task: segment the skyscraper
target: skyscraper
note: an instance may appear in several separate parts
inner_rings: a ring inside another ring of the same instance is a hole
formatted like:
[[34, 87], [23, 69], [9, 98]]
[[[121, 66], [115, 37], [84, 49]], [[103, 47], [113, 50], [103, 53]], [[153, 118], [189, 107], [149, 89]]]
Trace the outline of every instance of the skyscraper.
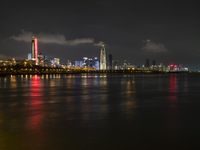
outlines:
[[145, 67], [149, 68], [150, 66], [150, 61], [151, 60], [147, 59], [146, 58]]
[[31, 56], [32, 60], [34, 60], [36, 65], [38, 65], [38, 39], [37, 38], [33, 36], [32, 39], [31, 52]]
[[109, 54], [108, 57], [109, 61], [108, 59], [109, 63], [108, 61], [109, 69], [110, 70], [114, 69], [113, 68], [113, 61], [112, 63], [113, 59], [112, 54]]
[[106, 55], [105, 46], [106, 45], [102, 44], [100, 52], [100, 70], [106, 70], [107, 69], [106, 64]]
[[156, 66], [156, 60], [153, 60], [152, 63], [153, 66]]

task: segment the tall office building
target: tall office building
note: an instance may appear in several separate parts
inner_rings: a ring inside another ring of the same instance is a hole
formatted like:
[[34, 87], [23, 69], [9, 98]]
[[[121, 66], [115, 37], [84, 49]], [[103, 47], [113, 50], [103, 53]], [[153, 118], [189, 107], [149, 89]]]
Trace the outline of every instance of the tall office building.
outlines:
[[109, 70], [112, 70], [113, 68], [113, 59], [112, 54], [109, 54], [108, 57], [109, 61], [108, 59]]
[[152, 62], [153, 67], [154, 66], [156, 66], [156, 61], [154, 59]]
[[151, 60], [147, 59], [146, 58], [145, 67], [149, 68], [150, 66], [150, 61]]
[[31, 53], [28, 53], [28, 58], [27, 56], [28, 60], [32, 60]]
[[99, 70], [100, 66], [99, 61], [97, 57], [95, 57], [94, 60], [94, 68], [97, 70]]
[[32, 39], [31, 52], [31, 56], [32, 60], [34, 60], [36, 65], [38, 65], [38, 39], [37, 38], [33, 36]]
[[106, 64], [106, 55], [105, 46], [103, 43], [100, 51], [100, 70], [106, 70], [107, 69]]

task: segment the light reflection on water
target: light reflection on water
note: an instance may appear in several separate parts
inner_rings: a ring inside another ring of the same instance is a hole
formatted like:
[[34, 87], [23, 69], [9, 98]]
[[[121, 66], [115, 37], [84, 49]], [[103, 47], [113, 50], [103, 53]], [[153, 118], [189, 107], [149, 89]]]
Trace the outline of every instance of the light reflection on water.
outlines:
[[177, 82], [177, 76], [175, 75], [171, 75], [169, 79], [169, 83], [170, 81], [169, 86], [169, 91], [170, 95], [169, 98], [170, 102], [175, 103], [177, 100], [177, 94], [176, 94], [178, 89], [176, 88], [178, 88], [177, 85], [178, 87]]
[[[196, 89], [200, 87], [200, 79], [189, 75], [179, 75], [175, 74], [169, 75], [101, 75], [84, 74], [80, 75], [44, 75], [40, 76], [36, 75], [12, 76], [0, 79], [0, 149], [73, 149], [105, 149], [108, 145], [110, 150], [118, 148], [120, 142], [124, 147], [131, 148], [134, 140], [137, 148], [140, 144], [151, 135], [151, 139], [158, 142], [163, 143], [168, 140], [172, 143], [179, 141], [184, 133], [189, 137], [195, 136], [192, 133], [198, 129], [199, 121], [191, 120], [191, 114], [197, 116], [200, 114], [199, 109], [194, 109], [199, 103], [197, 100], [200, 96]], [[192, 129], [189, 121], [195, 122]], [[10, 141], [14, 141], [12, 145], [10, 145]], [[152, 141], [151, 145], [156, 144]], [[192, 96], [193, 100], [189, 100]]]
[[42, 111], [43, 103], [43, 85], [42, 85], [40, 76], [35, 75], [35, 76], [32, 77], [30, 83], [30, 97], [26, 100], [28, 101], [27, 112], [26, 114], [29, 116], [27, 120], [27, 129], [36, 130], [40, 129], [41, 127], [43, 115]]

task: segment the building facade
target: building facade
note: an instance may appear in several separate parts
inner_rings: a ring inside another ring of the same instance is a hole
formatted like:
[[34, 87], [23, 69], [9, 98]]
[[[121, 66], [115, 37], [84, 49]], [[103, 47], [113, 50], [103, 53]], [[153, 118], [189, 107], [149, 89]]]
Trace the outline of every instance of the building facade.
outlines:
[[31, 49], [31, 56], [32, 60], [34, 60], [36, 65], [38, 65], [38, 39], [37, 38], [33, 36], [32, 38]]
[[107, 69], [106, 62], [106, 54], [105, 45], [103, 44], [100, 51], [100, 70], [106, 70]]

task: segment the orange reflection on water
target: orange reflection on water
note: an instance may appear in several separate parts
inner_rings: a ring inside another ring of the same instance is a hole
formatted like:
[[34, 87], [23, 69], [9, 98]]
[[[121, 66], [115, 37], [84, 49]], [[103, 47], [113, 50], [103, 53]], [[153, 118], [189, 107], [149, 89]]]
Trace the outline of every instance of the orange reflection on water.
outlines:
[[30, 98], [28, 103], [29, 103], [28, 109], [28, 113], [27, 128], [33, 130], [38, 130], [41, 126], [42, 121], [43, 117], [42, 110], [42, 85], [41, 80], [39, 76], [36, 75], [31, 78], [30, 93]]
[[129, 78], [131, 79], [126, 80], [125, 85], [125, 99], [123, 100], [124, 102], [123, 101], [124, 105], [123, 110], [127, 119], [134, 119], [134, 109], [135, 109], [137, 105], [136, 101], [136, 97], [135, 92], [136, 94], [135, 82], [134, 78]]
[[10, 78], [11, 83], [11, 85], [10, 83], [11, 88], [16, 89], [17, 87], [16, 76], [12, 76], [11, 74], [11, 80]]

